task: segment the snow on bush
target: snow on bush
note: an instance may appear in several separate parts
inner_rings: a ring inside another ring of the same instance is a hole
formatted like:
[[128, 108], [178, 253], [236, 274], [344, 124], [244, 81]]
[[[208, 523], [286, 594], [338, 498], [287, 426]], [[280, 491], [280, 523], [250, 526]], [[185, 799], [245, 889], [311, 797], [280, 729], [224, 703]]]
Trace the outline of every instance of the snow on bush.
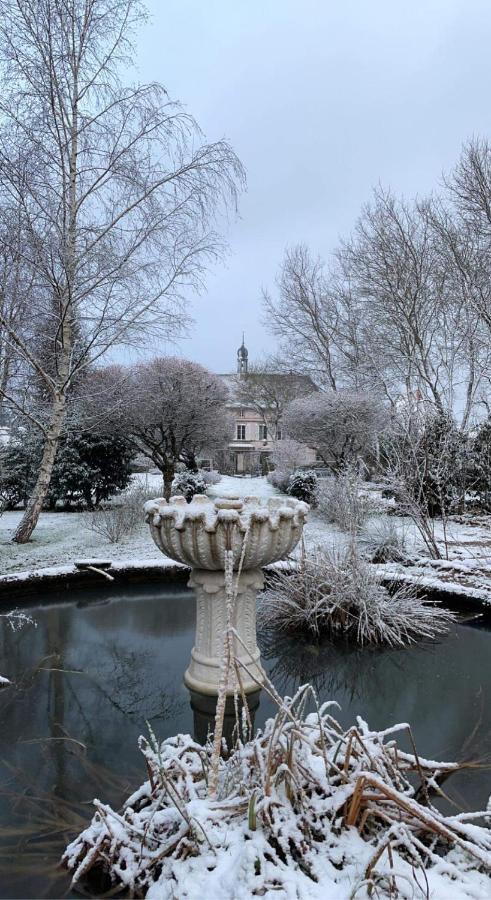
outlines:
[[313, 470], [307, 471], [298, 471], [291, 475], [288, 482], [287, 493], [291, 496], [297, 499], [308, 503], [313, 507], [317, 505], [317, 493], [318, 481], [317, 476]]
[[388, 562], [403, 562], [408, 558], [405, 532], [395, 523], [393, 518], [385, 516], [380, 516], [369, 521], [360, 535], [360, 544], [366, 556], [374, 563], [380, 564]]
[[138, 527], [144, 522], [144, 513], [143, 508], [146, 501], [154, 496], [154, 491], [150, 492], [145, 484], [134, 483], [121, 497], [118, 502], [106, 505], [94, 511], [88, 520], [86, 527], [91, 531], [105, 538], [109, 543], [114, 544], [133, 534]]
[[[252, 897], [354, 900], [368, 897], [431, 898], [438, 900], [485, 897], [491, 895], [491, 835], [488, 812], [442, 814], [432, 802], [440, 780], [460, 768], [457, 764], [431, 761], [399, 747], [396, 736], [408, 732], [414, 748], [410, 727], [404, 723], [376, 733], [358, 716], [357, 724], [345, 731], [332, 715], [332, 703], [319, 707], [310, 685], [304, 685], [293, 699], [280, 700], [269, 681], [265, 688], [279, 704], [279, 711], [252, 740], [239, 741], [228, 757], [220, 760], [218, 797], [210, 798], [209, 781], [212, 745], [200, 746], [185, 734], [158, 743], [151, 732], [150, 741], [139, 739], [149, 779], [129, 797], [120, 812], [96, 799], [93, 822], [68, 846], [62, 860], [73, 873], [73, 886], [95, 875], [97, 885], [112, 896], [119, 892], [152, 900], [248, 900]], [[303, 711], [311, 693], [317, 711], [305, 716]]]
[[365, 522], [376, 510], [376, 505], [367, 493], [362, 491], [362, 484], [356, 472], [351, 468], [339, 475], [323, 480], [318, 489], [318, 507], [320, 515], [327, 521], [336, 525], [344, 531], [352, 533], [357, 532]]
[[346, 636], [362, 644], [382, 644], [400, 646], [422, 639], [431, 639], [447, 631], [454, 619], [451, 612], [433, 603], [419, 598], [414, 588], [405, 585], [390, 593], [383, 585], [380, 578], [369, 563], [361, 557], [355, 543], [351, 543], [345, 550], [317, 550], [311, 557], [303, 556], [297, 569], [292, 571], [279, 570], [274, 573], [272, 583], [261, 596], [258, 614], [259, 627], [276, 629], [295, 633], [306, 632], [317, 637], [323, 634]]
[[268, 481], [276, 488], [282, 492], [287, 493], [291, 477], [296, 473], [305, 456], [305, 445], [290, 439], [285, 439], [277, 443], [270, 456], [271, 461], [274, 465], [274, 471], [270, 472], [267, 477]]
[[195, 494], [206, 494], [207, 485], [201, 473], [195, 473], [187, 470], [176, 475], [172, 483], [172, 490], [173, 494], [183, 495], [186, 499], [189, 504]]
[[285, 472], [281, 470], [275, 470], [267, 474], [267, 481], [275, 488], [283, 493], [287, 493], [289, 482], [291, 476], [289, 472]]
[[301, 465], [305, 457], [305, 444], [289, 439], [285, 439], [277, 441], [270, 455], [271, 461], [278, 471], [291, 474]]
[[370, 459], [376, 446], [378, 436], [385, 427], [387, 419], [387, 412], [379, 398], [374, 395], [357, 391], [341, 390], [337, 391], [316, 391], [307, 396], [293, 400], [285, 409], [283, 423], [285, 431], [293, 438], [316, 450], [319, 458], [333, 471], [338, 472], [360, 460]]
[[213, 485], [219, 483], [222, 479], [222, 475], [218, 471], [214, 470], [208, 470], [202, 469], [199, 473], [206, 485]]

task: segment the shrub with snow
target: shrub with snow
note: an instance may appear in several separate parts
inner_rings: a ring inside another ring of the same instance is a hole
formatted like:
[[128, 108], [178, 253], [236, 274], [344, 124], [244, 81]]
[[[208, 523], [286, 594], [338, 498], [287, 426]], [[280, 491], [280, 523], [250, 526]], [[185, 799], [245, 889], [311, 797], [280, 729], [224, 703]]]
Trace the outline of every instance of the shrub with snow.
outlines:
[[[131, 480], [131, 461], [135, 453], [122, 437], [111, 434], [72, 429], [61, 439], [53, 469], [47, 499], [47, 503], [51, 509], [72, 507], [92, 509], [126, 488]], [[30, 432], [19, 436], [2, 449], [0, 456], [0, 493], [5, 499], [7, 508], [14, 508], [20, 503], [25, 503], [31, 492], [36, 480], [42, 452], [42, 438]]]
[[320, 515], [329, 522], [336, 525], [344, 531], [352, 533], [357, 532], [369, 517], [375, 512], [376, 506], [368, 494], [362, 490], [362, 484], [356, 472], [352, 469], [347, 469], [342, 474], [323, 480], [318, 489], [318, 507]]
[[143, 508], [146, 501], [154, 497], [154, 491], [150, 492], [146, 484], [135, 482], [115, 503], [102, 506], [93, 512], [87, 523], [87, 527], [104, 538], [111, 544], [117, 543], [129, 536], [144, 522], [144, 515]]
[[471, 444], [468, 466], [468, 486], [476, 496], [480, 508], [486, 512], [491, 512], [491, 417], [488, 417], [478, 428]]
[[258, 614], [259, 628], [272, 628], [293, 633], [305, 632], [316, 637], [323, 635], [346, 636], [361, 644], [382, 644], [400, 646], [422, 639], [431, 639], [446, 632], [454, 620], [453, 613], [433, 603], [419, 598], [414, 588], [404, 586], [390, 593], [372, 567], [359, 553], [354, 541], [345, 550], [319, 550], [310, 557], [304, 556], [296, 570], [290, 571], [280, 570], [275, 572], [271, 584], [261, 596]]
[[195, 494], [205, 494], [207, 489], [207, 485], [201, 473], [195, 473], [187, 470], [176, 475], [172, 483], [172, 493], [182, 495], [186, 498], [189, 504]]
[[218, 471], [214, 470], [209, 470], [201, 469], [199, 473], [206, 485], [213, 485], [219, 483], [222, 479], [222, 475]]
[[407, 559], [407, 550], [406, 535], [402, 528], [395, 523], [393, 518], [385, 516], [379, 516], [369, 521], [360, 536], [360, 544], [365, 554], [373, 563], [402, 562]]
[[317, 504], [317, 495], [318, 481], [316, 473], [311, 470], [307, 471], [298, 471], [291, 475], [288, 482], [287, 493], [291, 496], [299, 500], [306, 502], [314, 508]]
[[290, 473], [275, 469], [275, 470], [267, 474], [267, 481], [274, 487], [278, 490], [284, 493], [287, 493], [289, 483], [291, 475]]

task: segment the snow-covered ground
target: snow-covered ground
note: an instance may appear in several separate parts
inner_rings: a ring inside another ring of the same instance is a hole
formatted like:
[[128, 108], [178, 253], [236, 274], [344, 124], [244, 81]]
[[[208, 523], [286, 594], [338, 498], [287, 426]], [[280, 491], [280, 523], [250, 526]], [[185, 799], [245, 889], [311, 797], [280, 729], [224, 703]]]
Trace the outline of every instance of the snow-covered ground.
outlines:
[[[12, 544], [12, 537], [22, 514], [21, 510], [5, 513], [0, 519], [0, 576], [16, 572], [27, 572], [47, 567], [66, 566], [79, 559], [102, 558], [121, 563], [136, 563], [162, 562], [163, 558], [151, 539], [148, 528], [142, 519], [141, 527], [118, 543], [112, 543], [90, 530], [91, 512], [43, 512], [32, 539], [27, 545]], [[208, 492], [212, 496], [232, 494], [240, 496], [254, 495], [262, 497], [275, 496], [278, 492], [263, 478], [239, 478], [223, 475], [221, 482], [210, 487]], [[335, 544], [344, 541], [345, 537], [338, 529], [321, 521], [315, 514], [311, 514], [306, 530], [306, 545], [325, 543]], [[162, 491], [161, 475], [137, 475], [137, 479], [141, 481], [150, 495], [159, 496]]]
[[[22, 512], [6, 512], [0, 519], [0, 577], [15, 573], [28, 573], [49, 567], [68, 567], [78, 559], [101, 558], [111, 560], [119, 566], [161, 564], [166, 562], [153, 543], [143, 519], [140, 527], [118, 543], [112, 543], [90, 530], [91, 513], [43, 513], [30, 543], [25, 545], [12, 544], [12, 537]], [[454, 518], [449, 524], [447, 534], [449, 561], [431, 561], [425, 558], [424, 548], [412, 524], [398, 519], [403, 528], [412, 554], [417, 558], [417, 564], [409, 568], [391, 564], [383, 570], [434, 588], [457, 585], [463, 593], [491, 602], [491, 517]], [[269, 497], [279, 494], [264, 477], [242, 478], [224, 475], [219, 483], [210, 487], [208, 493], [212, 496], [228, 495]], [[344, 546], [348, 537], [335, 526], [327, 523], [313, 510], [305, 529], [306, 548], [317, 546]], [[162, 491], [161, 475], [156, 474], [134, 476], [142, 485], [149, 496], [159, 496]], [[439, 540], [443, 539], [442, 527], [437, 525], [436, 532]]]

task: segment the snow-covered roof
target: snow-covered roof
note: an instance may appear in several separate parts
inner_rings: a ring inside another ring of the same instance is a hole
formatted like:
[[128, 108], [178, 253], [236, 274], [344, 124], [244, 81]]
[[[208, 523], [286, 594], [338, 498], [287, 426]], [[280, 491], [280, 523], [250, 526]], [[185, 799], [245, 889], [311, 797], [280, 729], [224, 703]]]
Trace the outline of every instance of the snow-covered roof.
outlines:
[[[306, 392], [317, 390], [317, 386], [310, 376], [293, 373], [263, 373], [251, 372], [241, 378], [243, 380], [259, 378], [264, 382], [270, 380], [272, 384], [281, 384], [286, 386], [297, 387], [299, 391]], [[218, 377], [222, 380], [229, 392], [230, 401], [233, 403], [236, 398], [237, 388], [241, 381], [240, 376], [236, 373], [218, 373]]]

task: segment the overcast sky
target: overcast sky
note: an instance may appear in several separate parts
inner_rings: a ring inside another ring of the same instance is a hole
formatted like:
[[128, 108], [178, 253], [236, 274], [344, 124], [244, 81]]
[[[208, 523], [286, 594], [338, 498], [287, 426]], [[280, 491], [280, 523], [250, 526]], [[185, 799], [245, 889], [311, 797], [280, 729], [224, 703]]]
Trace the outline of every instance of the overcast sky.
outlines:
[[303, 240], [326, 258], [341, 236], [349, 232], [361, 206], [378, 182], [406, 194], [425, 193], [437, 187], [442, 171], [453, 165], [465, 140], [475, 134], [491, 136], [491, 3], [487, 0], [229, 0], [148, 0], [151, 21], [140, 35], [138, 61], [139, 80], [163, 82], [173, 99], [181, 100], [198, 121], [209, 140], [228, 138], [247, 170], [248, 188], [240, 203], [240, 218], [229, 227], [230, 258], [208, 275], [206, 292], [191, 303], [195, 324], [188, 339], [178, 348], [181, 354], [220, 372], [233, 370], [243, 329], [251, 359], [265, 354], [273, 345], [261, 321], [261, 286], [272, 287], [285, 247]]

